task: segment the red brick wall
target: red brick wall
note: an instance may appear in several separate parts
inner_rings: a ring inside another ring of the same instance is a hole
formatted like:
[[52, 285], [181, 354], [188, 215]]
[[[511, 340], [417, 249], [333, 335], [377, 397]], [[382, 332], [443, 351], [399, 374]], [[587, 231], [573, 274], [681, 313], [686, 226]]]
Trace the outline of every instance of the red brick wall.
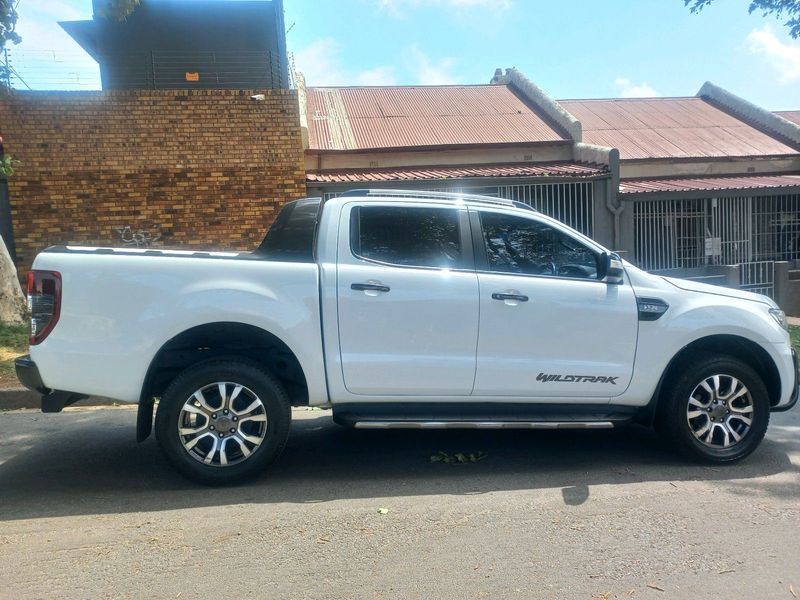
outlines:
[[[290, 90], [242, 91], [235, 90], [143, 91], [117, 92], [21, 92], [0, 99], [0, 135], [4, 139], [5, 152], [21, 162], [8, 182], [18, 261], [21, 271], [26, 271], [37, 251], [53, 244], [123, 245], [118, 230], [128, 226], [134, 231], [144, 230], [159, 238], [152, 246], [228, 249], [253, 249], [260, 241], [280, 206], [286, 201], [306, 195], [303, 156], [296, 94]], [[264, 102], [249, 99], [255, 93], [266, 95]]]

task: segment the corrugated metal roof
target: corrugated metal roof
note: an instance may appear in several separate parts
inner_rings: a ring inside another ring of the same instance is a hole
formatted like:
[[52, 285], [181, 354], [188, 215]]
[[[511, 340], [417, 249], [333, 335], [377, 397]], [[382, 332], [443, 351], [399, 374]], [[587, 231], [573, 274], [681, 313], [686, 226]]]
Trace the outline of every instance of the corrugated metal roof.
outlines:
[[798, 154], [797, 150], [727, 113], [701, 98], [679, 98], [612, 99], [598, 100], [564, 100], [559, 103], [583, 124], [583, 142], [618, 148], [622, 159], [734, 157]]
[[569, 139], [557, 131], [504, 85], [466, 85], [462, 86], [424, 86], [350, 87], [337, 88], [311, 87], [307, 89], [307, 114], [310, 150], [349, 150], [521, 143], [559, 142]]
[[621, 180], [619, 188], [621, 194], [635, 194], [665, 192], [716, 191], [773, 188], [800, 187], [800, 174], [781, 174], [778, 175], [722, 176], [691, 178], [686, 177], [668, 178]]
[[371, 169], [355, 169], [328, 171], [308, 172], [306, 178], [308, 182], [323, 183], [360, 183], [394, 181], [429, 180], [439, 180], [459, 178], [544, 177], [569, 177], [586, 178], [608, 174], [607, 167], [574, 162], [560, 162], [555, 163], [488, 165], [468, 166], [410, 167]]
[[796, 124], [800, 125], [800, 110], [792, 110], [790, 111], [776, 111], [775, 115], [776, 114]]

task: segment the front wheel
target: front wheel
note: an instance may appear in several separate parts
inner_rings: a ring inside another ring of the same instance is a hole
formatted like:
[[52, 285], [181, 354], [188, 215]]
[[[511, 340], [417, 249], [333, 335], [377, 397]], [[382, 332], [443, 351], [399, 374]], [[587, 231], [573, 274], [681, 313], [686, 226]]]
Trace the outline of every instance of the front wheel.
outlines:
[[289, 399], [280, 383], [270, 374], [254, 363], [235, 360], [213, 360], [190, 367], [179, 375], [168, 387], [160, 400], [156, 418], [155, 431], [159, 444], [170, 462], [188, 479], [208, 485], [222, 485], [237, 482], [255, 475], [280, 455], [288, 437], [291, 415]]
[[763, 382], [754, 370], [745, 363], [733, 357], [704, 355], [685, 362], [674, 381], [665, 383], [668, 387], [658, 414], [660, 428], [669, 441], [684, 455], [703, 462], [724, 463], [738, 461], [752, 453], [766, 434], [770, 413], [769, 395]]

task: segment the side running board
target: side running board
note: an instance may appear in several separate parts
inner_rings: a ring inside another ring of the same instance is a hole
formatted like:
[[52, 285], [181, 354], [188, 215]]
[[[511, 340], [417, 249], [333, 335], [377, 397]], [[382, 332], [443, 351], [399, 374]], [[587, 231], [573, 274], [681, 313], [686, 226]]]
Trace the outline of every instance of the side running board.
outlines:
[[603, 404], [536, 404], [514, 403], [480, 403], [402, 402], [398, 403], [356, 403], [336, 404], [333, 408], [333, 420], [339, 424], [360, 429], [529, 429], [544, 430], [567, 429], [603, 429], [629, 423], [635, 419], [639, 410], [635, 407]]
[[542, 430], [565, 429], [595, 429], [614, 428], [614, 423], [609, 421], [479, 421], [452, 420], [448, 421], [419, 421], [401, 420], [397, 421], [375, 420], [361, 420], [354, 423], [353, 427], [357, 429], [537, 429]]

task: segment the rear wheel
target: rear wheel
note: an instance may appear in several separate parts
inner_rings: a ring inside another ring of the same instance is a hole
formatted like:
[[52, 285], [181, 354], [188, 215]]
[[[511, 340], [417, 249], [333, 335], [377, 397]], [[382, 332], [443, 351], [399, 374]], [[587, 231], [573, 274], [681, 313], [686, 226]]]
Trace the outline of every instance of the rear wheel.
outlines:
[[210, 485], [222, 485], [236, 482], [253, 476], [278, 457], [287, 440], [291, 416], [289, 399], [280, 383], [270, 374], [254, 363], [235, 360], [213, 360], [190, 367], [173, 381], [162, 396], [156, 418], [156, 435], [163, 451], [171, 463], [186, 477], [197, 482]]
[[660, 430], [678, 450], [688, 457], [706, 462], [725, 463], [737, 461], [751, 454], [760, 443], [766, 433], [770, 414], [769, 395], [761, 379], [746, 363], [732, 357], [703, 355], [683, 363], [683, 367], [666, 393], [659, 411]]

